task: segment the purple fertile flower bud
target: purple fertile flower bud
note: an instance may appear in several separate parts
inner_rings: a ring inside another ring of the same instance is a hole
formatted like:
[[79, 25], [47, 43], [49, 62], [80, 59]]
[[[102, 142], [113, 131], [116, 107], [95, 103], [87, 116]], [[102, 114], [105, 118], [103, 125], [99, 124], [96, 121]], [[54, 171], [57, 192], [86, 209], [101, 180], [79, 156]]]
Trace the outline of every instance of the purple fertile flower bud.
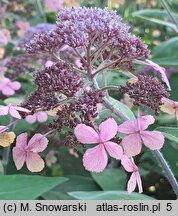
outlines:
[[57, 26], [56, 30], [55, 30], [60, 37], [63, 41], [63, 43], [75, 48], [77, 47], [88, 46], [90, 45], [95, 47], [96, 49], [104, 43], [110, 49], [116, 49], [116, 52], [120, 57], [139, 58], [147, 57], [149, 54], [147, 47], [140, 39], [134, 36], [129, 33], [129, 26], [121, 22], [121, 18], [117, 15], [115, 11], [109, 11], [106, 7], [105, 9], [93, 8], [87, 8], [83, 7], [83, 8], [64, 9], [59, 12], [57, 19]]
[[47, 32], [50, 31], [55, 28], [55, 25], [54, 24], [42, 23], [43, 24], [39, 24], [35, 26], [29, 27], [24, 35], [20, 40], [16, 46], [16, 48], [24, 48], [26, 43], [29, 43], [31, 39], [32, 40], [34, 36], [34, 35], [38, 34], [42, 34]]
[[26, 49], [27, 53], [34, 54], [40, 53], [43, 52], [48, 52], [50, 53], [62, 47], [63, 45], [62, 41], [58, 35], [57, 36], [54, 30], [40, 34], [35, 34], [33, 39], [27, 44], [26, 45]]
[[58, 62], [54, 64], [50, 67], [48, 67], [43, 70], [42, 71], [35, 74], [35, 82], [38, 86], [40, 89], [44, 89], [44, 91], [51, 92], [55, 92], [63, 94], [68, 97], [73, 97], [80, 89], [83, 85], [83, 80], [79, 74], [75, 72], [72, 65], [67, 63], [63, 61], [58, 61]]
[[148, 76], [138, 75], [138, 80], [131, 82], [133, 81], [128, 81], [126, 84], [126, 86], [121, 86], [120, 88], [120, 92], [123, 94], [127, 93], [133, 100], [133, 104], [136, 106], [139, 106], [144, 105], [151, 108], [155, 113], [157, 115], [159, 115], [160, 107], [163, 104], [162, 99], [163, 97], [167, 98], [169, 95], [169, 94], [165, 89], [163, 85], [159, 82], [157, 78], [152, 78], [151, 76], [147, 75]]

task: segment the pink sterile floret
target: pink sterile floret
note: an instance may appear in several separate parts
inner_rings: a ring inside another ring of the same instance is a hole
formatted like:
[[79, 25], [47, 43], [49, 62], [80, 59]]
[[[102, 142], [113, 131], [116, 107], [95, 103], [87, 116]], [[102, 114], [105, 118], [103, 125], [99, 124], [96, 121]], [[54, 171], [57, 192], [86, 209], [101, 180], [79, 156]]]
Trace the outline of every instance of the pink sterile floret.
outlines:
[[146, 115], [133, 120], [129, 120], [125, 122], [118, 126], [118, 132], [126, 134], [130, 134], [129, 135], [123, 138], [122, 141], [122, 145], [124, 149], [125, 154], [129, 156], [133, 156], [138, 155], [141, 151], [141, 147], [142, 147], [141, 143], [143, 142], [145, 146], [146, 146], [152, 150], [156, 150], [161, 149], [164, 143], [164, 137], [162, 133], [158, 131], [147, 131], [148, 126], [154, 123], [155, 119], [150, 115]]
[[32, 172], [40, 172], [44, 167], [44, 162], [42, 158], [37, 154], [40, 152], [41, 152], [46, 149], [46, 148], [48, 144], [48, 139], [44, 136], [38, 133], [33, 136], [27, 144], [27, 133], [23, 133], [18, 136], [16, 141], [16, 145], [13, 149], [13, 159], [15, 163], [17, 170], [20, 170], [23, 166], [26, 161], [27, 168]]
[[87, 149], [83, 157], [83, 164], [86, 170], [93, 172], [101, 172], [106, 168], [108, 161], [108, 157], [106, 151], [112, 157], [116, 159], [120, 160], [123, 154], [123, 151], [121, 146], [109, 140], [113, 139], [117, 133], [117, 124], [114, 119], [110, 118], [100, 124], [98, 129], [96, 129], [96, 130], [91, 127], [84, 124], [79, 124], [75, 127], [74, 132], [79, 142], [83, 144], [96, 144], [96, 146], [92, 148]]

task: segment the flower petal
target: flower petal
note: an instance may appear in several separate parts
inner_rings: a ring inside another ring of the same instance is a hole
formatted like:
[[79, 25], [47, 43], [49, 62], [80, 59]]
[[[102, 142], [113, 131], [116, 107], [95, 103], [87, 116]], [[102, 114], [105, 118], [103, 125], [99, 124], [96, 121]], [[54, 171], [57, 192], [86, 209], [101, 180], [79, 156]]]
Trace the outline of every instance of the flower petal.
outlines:
[[11, 79], [6, 78], [2, 78], [4, 79], [0, 80], [0, 88], [1, 92], [3, 89], [7, 84], [10, 80]]
[[9, 82], [8, 85], [11, 89], [15, 90], [19, 90], [21, 88], [21, 84], [19, 82], [15, 81], [13, 82]]
[[114, 138], [117, 133], [117, 126], [118, 128], [116, 121], [112, 118], [110, 118], [106, 120], [100, 124], [99, 128], [100, 134], [100, 139], [103, 141], [101, 142], [105, 142], [113, 138]]
[[121, 160], [121, 159], [123, 155], [123, 150], [121, 146], [113, 142], [107, 141], [109, 142], [105, 142], [104, 145], [106, 149], [110, 156], [116, 159]]
[[140, 134], [133, 134], [129, 135], [125, 137], [122, 139], [122, 143], [121, 143], [123, 147], [124, 151], [125, 154], [130, 157], [133, 156], [134, 156], [138, 155], [141, 151], [141, 147], [142, 147], [141, 143], [141, 139], [139, 135]]
[[163, 104], [160, 109], [162, 110], [160, 111], [162, 111], [169, 114], [170, 115], [174, 115], [176, 113], [176, 109], [169, 104], [167, 103], [168, 104]]
[[77, 140], [83, 144], [90, 144], [99, 143], [99, 136], [97, 132], [92, 128], [84, 124], [79, 124], [75, 127], [74, 131], [75, 137], [76, 135]]
[[45, 122], [48, 118], [48, 114], [47, 116], [46, 112], [42, 111], [40, 111], [36, 113], [37, 119], [39, 122]]
[[19, 113], [15, 108], [14, 106], [10, 105], [9, 108], [9, 114], [13, 117], [19, 119], [21, 119], [21, 117]]
[[157, 64], [152, 61], [147, 59], [146, 61], [148, 62], [145, 62], [135, 59], [135, 62], [140, 64], [149, 66], [153, 67], [156, 71], [160, 72], [162, 79], [163, 82], [165, 82], [168, 88], [168, 90], [171, 90], [170, 84], [166, 74], [166, 72], [165, 68], [161, 67]]
[[141, 178], [139, 172], [137, 172], [139, 171], [135, 172], [136, 181], [138, 186], [139, 192], [140, 193], [144, 192], [143, 191]]
[[7, 130], [9, 128], [5, 126], [0, 126], [0, 133], [1, 133]]
[[86, 170], [93, 172], [97, 172], [97, 173], [101, 172], [106, 168], [108, 160], [108, 158], [103, 144], [98, 144], [97, 146], [86, 150], [86, 151], [83, 157], [83, 164]]
[[155, 121], [154, 117], [150, 115], [144, 115], [146, 116], [142, 116], [137, 119], [138, 123], [138, 126], [139, 130], [143, 131], [143, 130], [147, 129], [149, 125], [153, 124]]
[[37, 154], [33, 152], [29, 152], [31, 151], [27, 152], [26, 162], [28, 170], [32, 172], [39, 172], [43, 169], [45, 165], [43, 159]]
[[127, 187], [128, 194], [130, 194], [135, 190], [137, 182], [136, 179], [136, 178], [134, 171], [131, 175], [131, 176], [128, 182]]
[[2, 90], [2, 94], [4, 94], [6, 96], [11, 96], [15, 94], [15, 91], [9, 87], [7, 86], [5, 86]]
[[150, 65], [151, 66], [157, 71], [160, 72], [162, 79], [163, 82], [165, 82], [168, 88], [168, 90], [171, 90], [170, 84], [166, 74], [166, 72], [165, 68], [161, 67], [157, 64], [150, 60], [146, 60]]
[[48, 139], [44, 136], [41, 134], [38, 133], [36, 134], [32, 137], [28, 143], [28, 145], [26, 149], [26, 150], [34, 152], [34, 153], [41, 152], [47, 147], [48, 143]]
[[28, 134], [27, 133], [23, 133], [19, 135], [18, 135], [16, 139], [16, 147], [20, 148], [21, 150], [25, 150], [26, 146], [27, 146], [27, 142]]
[[36, 114], [32, 114], [34, 115], [30, 115], [26, 116], [25, 120], [30, 124], [32, 124], [36, 122]]
[[8, 115], [8, 110], [9, 110], [8, 106], [0, 106], [0, 116]]
[[122, 160], [121, 158], [121, 163], [124, 168], [127, 172], [132, 172], [137, 168], [130, 158], [126, 155], [123, 155]]
[[14, 141], [16, 136], [14, 132], [4, 132], [0, 134], [0, 146], [5, 147], [11, 146], [9, 145], [12, 144]]
[[138, 128], [137, 119], [133, 119], [135, 120], [128, 120], [123, 123], [122, 124], [118, 126], [118, 132], [128, 134], [134, 133], [138, 131]]
[[15, 109], [22, 112], [28, 113], [32, 112], [31, 111], [25, 108], [17, 106], [14, 106]]
[[141, 134], [141, 139], [142, 137], [143, 142], [145, 145], [146, 146], [152, 150], [157, 150], [161, 149], [164, 143], [164, 137], [162, 133], [158, 131], [143, 131]]
[[26, 157], [26, 152], [20, 148], [16, 147], [14, 147], [12, 151], [13, 157], [14, 163], [15, 161], [15, 165], [17, 169], [18, 170], [19, 170], [23, 167]]
[[178, 120], [178, 108], [176, 108], [175, 117], [176, 115], [177, 122]]

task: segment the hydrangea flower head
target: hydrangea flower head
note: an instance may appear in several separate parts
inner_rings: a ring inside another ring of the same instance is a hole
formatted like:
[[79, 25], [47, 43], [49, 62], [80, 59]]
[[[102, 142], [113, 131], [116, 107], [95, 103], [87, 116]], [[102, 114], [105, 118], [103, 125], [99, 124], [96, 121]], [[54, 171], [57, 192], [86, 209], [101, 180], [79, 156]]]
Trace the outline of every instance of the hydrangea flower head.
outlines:
[[113, 137], [114, 138], [117, 133], [117, 124], [114, 119], [110, 118], [100, 124], [98, 130], [96, 130], [84, 124], [79, 124], [75, 127], [74, 131], [75, 135], [76, 136], [78, 141], [83, 144], [96, 144], [96, 146], [87, 150], [86, 151], [83, 157], [83, 163], [86, 170], [93, 172], [101, 172], [106, 168], [108, 161], [108, 157], [106, 151], [112, 157], [116, 159], [120, 160], [123, 154], [123, 152], [122, 147], [115, 143], [110, 141]]
[[125, 154], [130, 157], [130, 156], [134, 156], [139, 154], [141, 152], [142, 142], [146, 146], [152, 150], [156, 150], [161, 149], [164, 143], [164, 137], [162, 133], [158, 131], [147, 131], [148, 126], [154, 123], [154, 118], [150, 115], [146, 115], [133, 120], [128, 120], [118, 126], [118, 132], [126, 134], [130, 134], [129, 135], [123, 138], [122, 141], [122, 145], [124, 149]]
[[44, 167], [44, 162], [42, 158], [37, 154], [47, 148], [48, 142], [48, 141], [46, 137], [38, 133], [33, 136], [29, 141], [27, 144], [27, 133], [23, 133], [18, 136], [16, 141], [16, 145], [13, 149], [13, 159], [15, 163], [17, 170], [20, 170], [23, 166], [25, 162], [29, 171], [34, 172], [40, 172]]
[[70, 9], [62, 9], [59, 13], [57, 19], [57, 26], [56, 31], [63, 41], [63, 43], [68, 45], [72, 47], [76, 47], [87, 46], [91, 44], [98, 47], [100, 43], [105, 43], [112, 47], [118, 49], [116, 57], [123, 56], [131, 57], [135, 56], [135, 58], [140, 57], [145, 57], [149, 55], [149, 51], [147, 49], [146, 45], [143, 44], [140, 39], [134, 36], [129, 33], [129, 26], [123, 23], [122, 22], [121, 18], [117, 15], [115, 11], [109, 11], [108, 8], [103, 9], [97, 8], [89, 8], [83, 7], [77, 8], [78, 7]]
[[133, 192], [135, 189], [138, 184], [139, 193], [142, 193], [143, 192], [141, 179], [140, 175], [138, 171], [138, 169], [134, 162], [132, 158], [130, 159], [128, 156], [124, 155], [123, 156], [121, 160], [121, 163], [124, 168], [127, 172], [132, 172], [132, 173], [128, 182], [127, 186], [127, 190], [129, 194]]

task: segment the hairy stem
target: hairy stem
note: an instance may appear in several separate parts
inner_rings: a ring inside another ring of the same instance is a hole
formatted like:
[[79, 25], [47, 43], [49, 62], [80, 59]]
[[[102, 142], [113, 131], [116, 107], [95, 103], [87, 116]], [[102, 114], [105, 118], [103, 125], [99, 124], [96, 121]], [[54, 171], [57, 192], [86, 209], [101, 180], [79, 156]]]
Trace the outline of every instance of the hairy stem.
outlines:
[[100, 89], [103, 91], [108, 90], [119, 90], [119, 87], [115, 86], [106, 86]]
[[[103, 70], [102, 72], [102, 76], [103, 88], [107, 86], [107, 74], [106, 76], [107, 70]], [[106, 97], [109, 98], [108, 90], [106, 89], [105, 88], [106, 93]], [[103, 64], [104, 61], [102, 53], [101, 56], [101, 61]]]
[[10, 147], [9, 145], [8, 147], [4, 147], [3, 149], [2, 158], [2, 162], [4, 175], [8, 174], [7, 173], [7, 166], [9, 161]]
[[161, 166], [162, 167], [165, 174], [165, 176], [169, 182], [172, 187], [174, 191], [178, 198], [178, 184], [175, 177], [174, 176], [169, 166], [163, 156], [161, 152], [157, 150], [151, 152], [153, 153], [153, 154], [159, 162]]

